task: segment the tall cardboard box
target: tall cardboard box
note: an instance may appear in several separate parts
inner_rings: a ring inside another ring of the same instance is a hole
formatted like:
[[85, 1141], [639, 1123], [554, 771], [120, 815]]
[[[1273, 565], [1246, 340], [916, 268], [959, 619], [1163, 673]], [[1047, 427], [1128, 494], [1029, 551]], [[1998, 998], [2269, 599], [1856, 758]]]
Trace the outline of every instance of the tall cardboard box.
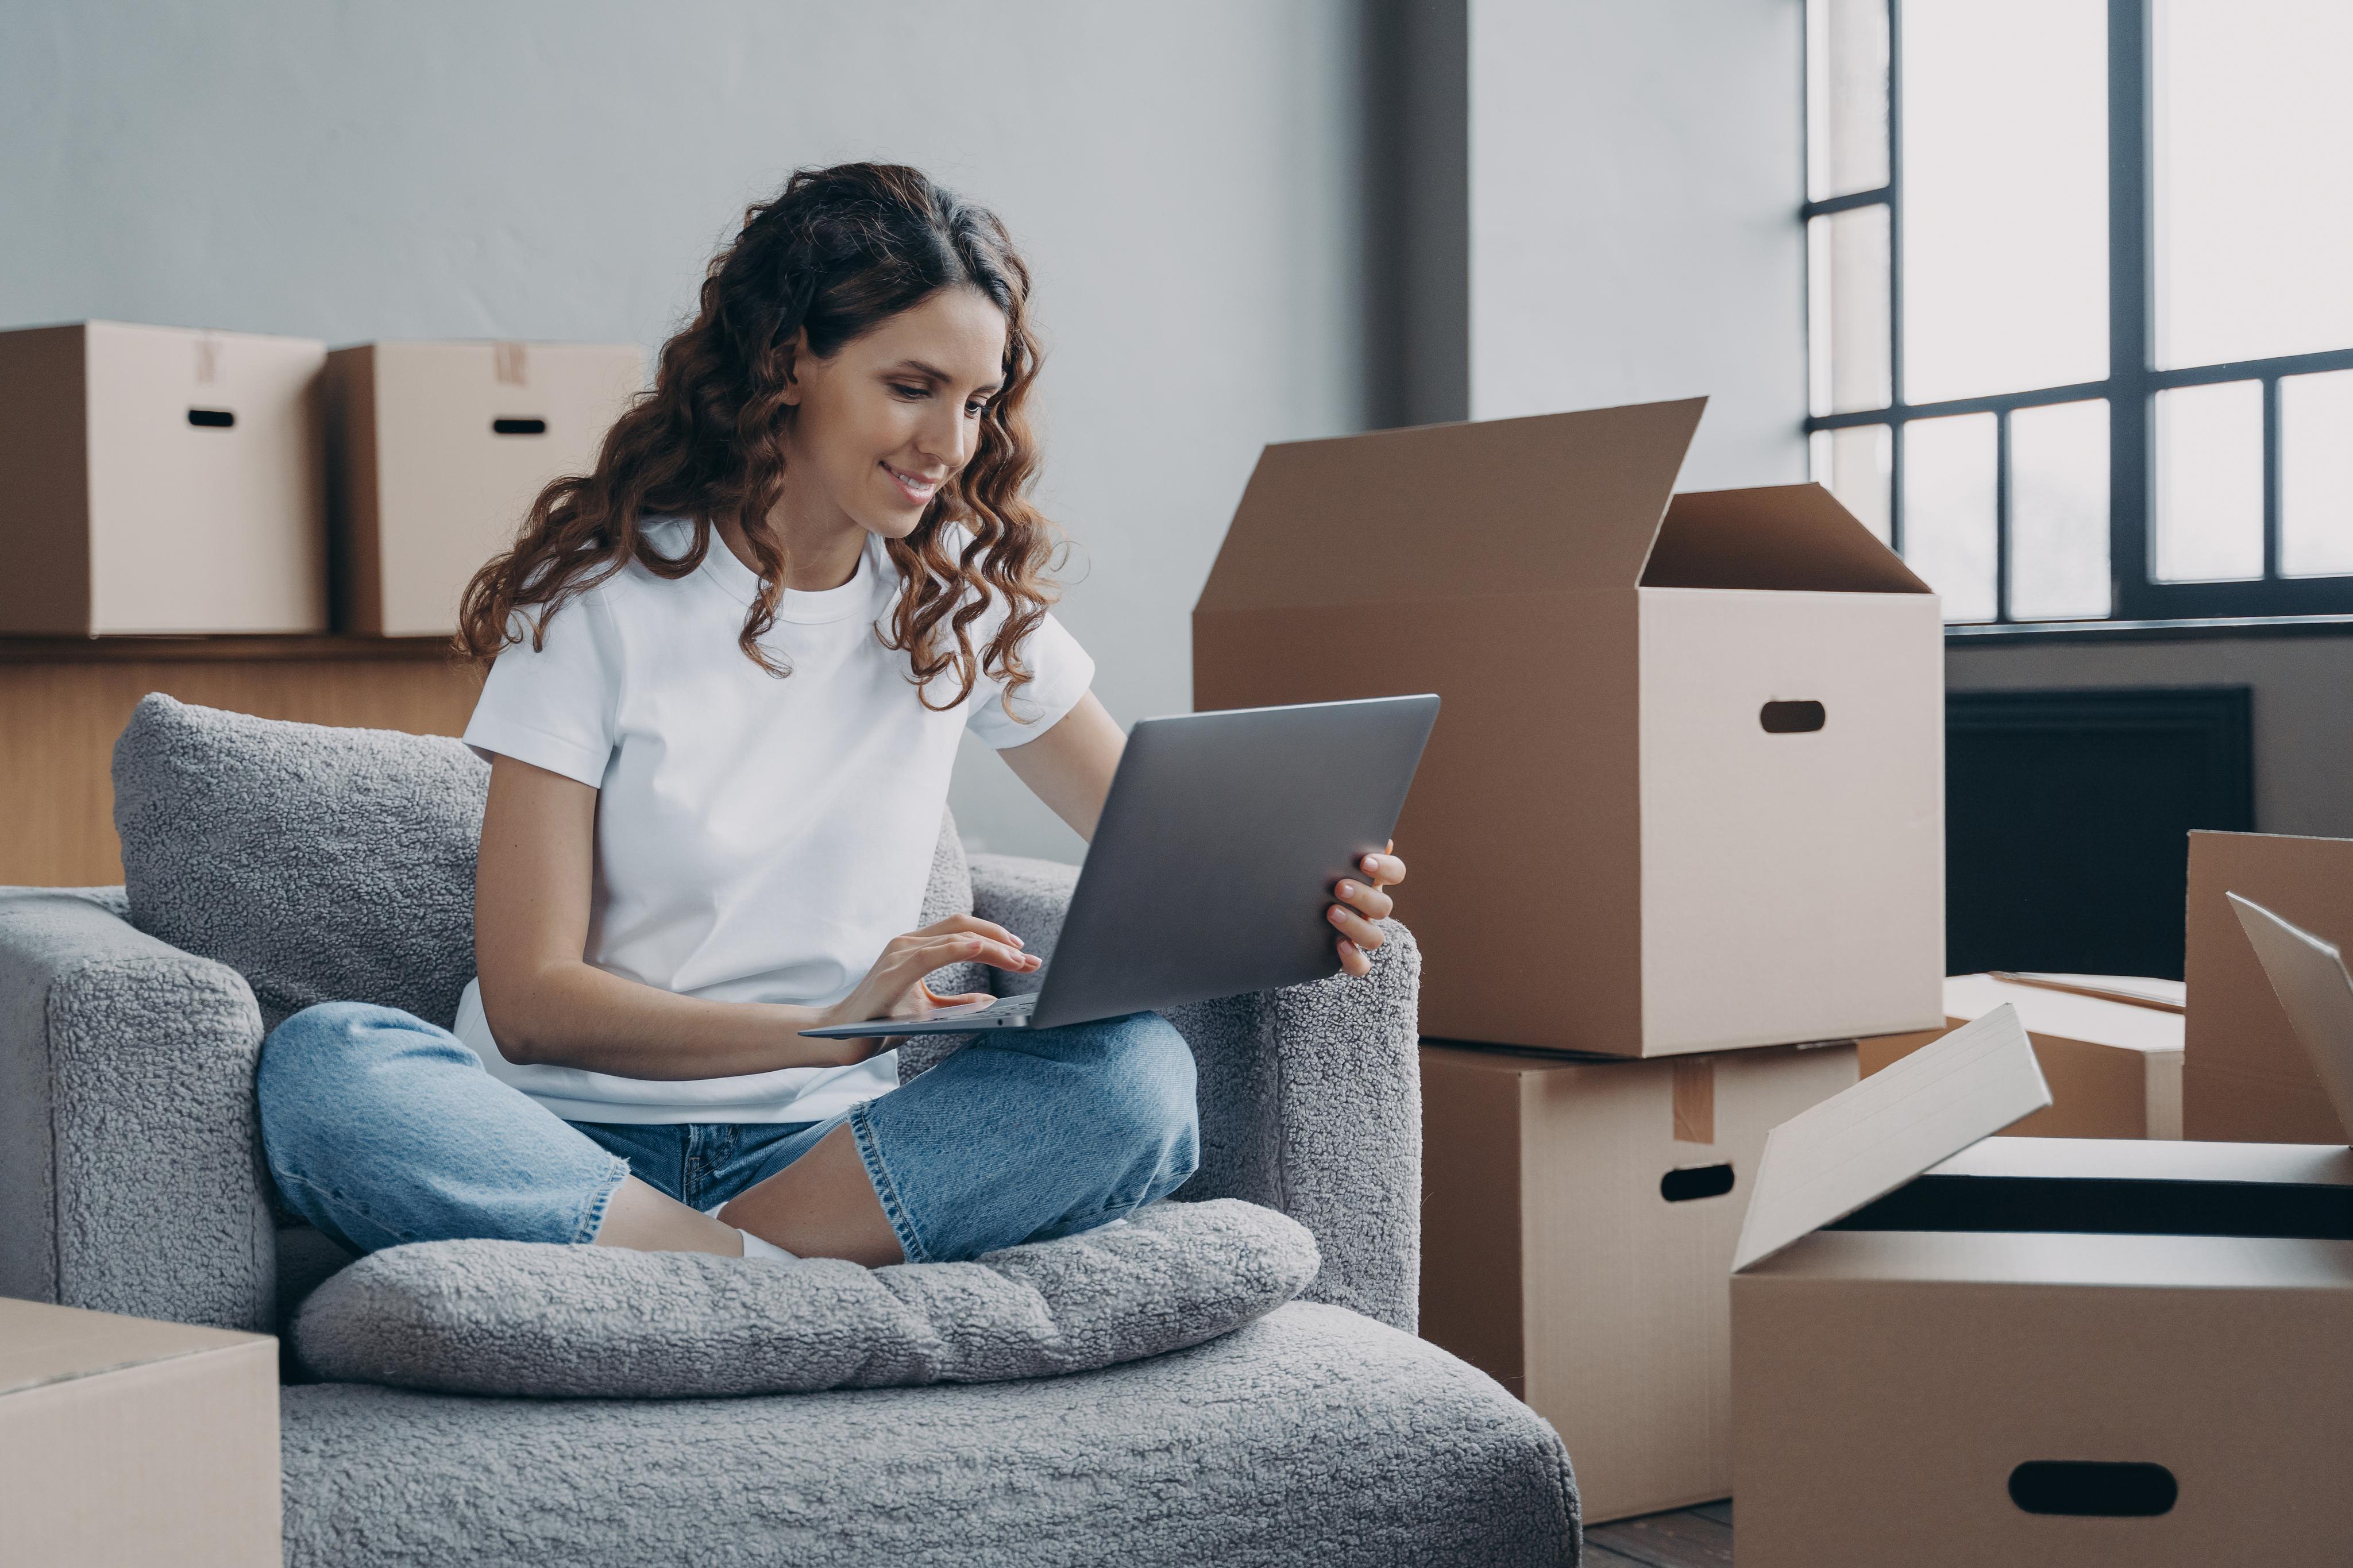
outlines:
[[1197, 710], [1436, 691], [1446, 701], [1397, 834], [1413, 869], [1411, 921], [1427, 956], [1421, 1027], [1431, 1037], [1649, 1058], [1935, 1027], [1943, 1016], [1942, 627], [1937, 602], [1920, 579], [1816, 485], [1672, 495], [1673, 482], [1704, 405], [1696, 400], [1270, 446], [1260, 458], [1193, 616]]
[[[1948, 977], [1944, 985], [1947, 1028], [1957, 1028], [2007, 1003], [2017, 1009], [2054, 1101], [2008, 1131], [2014, 1136], [2179, 1139], [2183, 1134], [2184, 1014], [2171, 1009], [1979, 974]], [[1859, 1071], [1869, 1077], [1942, 1037], [1946, 1029], [1858, 1040]], [[2107, 977], [2078, 976], [2065, 978], [2092, 984]]]
[[2051, 1101], [2015, 1009], [2004, 1005], [1772, 1131], [1740, 1240], [1732, 1283], [1736, 1468], [1741, 1568], [1847, 1563], [2072, 1565], [2344, 1563], [2353, 1539], [2353, 1489], [2345, 1486], [2345, 1418], [2353, 1398], [2353, 1163], [2343, 1123], [2328, 1146], [1989, 1137]]
[[90, 321], [0, 332], [0, 535], [10, 566], [0, 577], [0, 635], [317, 633], [328, 626], [322, 457], [316, 393], [326, 348], [311, 340]]
[[2338, 1137], [2336, 1113], [2224, 895], [2234, 892], [2341, 946], [2353, 948], [2353, 840], [2196, 831], [2189, 835], [2185, 971], [2188, 985], [2184, 1108], [2185, 1133], [2200, 1140], [2314, 1142]]
[[385, 636], [448, 635], [455, 630], [459, 596], [477, 568], [508, 545], [541, 489], [554, 478], [592, 470], [604, 437], [643, 382], [643, 353], [637, 346], [556, 343], [387, 342], [338, 349], [328, 360], [337, 625], [345, 631]]
[[1595, 1522], [1721, 1498], [1733, 1492], [1728, 1268], [1767, 1130], [1855, 1082], [1852, 1046], [1753, 1050], [1659, 1061], [1582, 1061], [1427, 1045], [1423, 1047], [1424, 1210], [1420, 1334], [1489, 1373], [1556, 1427], [1575, 1462], [1586, 1519]]
[[271, 1338], [0, 1298], [0, 1560], [12, 1564], [71, 1564], [75, 1568], [274, 1568], [280, 1561], [280, 1480], [277, 1342]]

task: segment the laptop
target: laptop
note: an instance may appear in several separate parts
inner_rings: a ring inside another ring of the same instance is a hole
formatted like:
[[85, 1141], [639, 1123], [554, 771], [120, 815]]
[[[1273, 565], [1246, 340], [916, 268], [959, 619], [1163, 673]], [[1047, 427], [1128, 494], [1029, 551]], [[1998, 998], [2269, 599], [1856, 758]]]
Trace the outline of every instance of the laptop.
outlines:
[[2327, 1098], [2353, 1139], [2353, 976], [2348, 974], [2337, 946], [2233, 892], [2226, 895], [2254, 950], [2295, 1032], [2315, 1067]]
[[1060, 1026], [1215, 997], [1285, 987], [1338, 973], [1337, 935], [1326, 916], [1335, 886], [1389, 841], [1440, 704], [1435, 694], [1178, 715], [1138, 721], [1128, 739], [1055, 946], [1031, 993], [939, 1009], [918, 1018], [886, 1018], [805, 1029], [807, 1037], [857, 1037]]

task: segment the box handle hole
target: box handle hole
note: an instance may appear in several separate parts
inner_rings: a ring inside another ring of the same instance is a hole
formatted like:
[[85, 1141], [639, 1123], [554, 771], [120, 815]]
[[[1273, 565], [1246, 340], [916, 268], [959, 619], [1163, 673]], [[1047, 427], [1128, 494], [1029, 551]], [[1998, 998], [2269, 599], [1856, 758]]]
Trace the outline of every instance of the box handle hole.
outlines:
[[191, 407], [187, 411], [187, 423], [192, 426], [203, 428], [229, 428], [235, 426], [235, 414], [230, 410]]
[[532, 417], [499, 417], [492, 420], [491, 427], [494, 434], [503, 436], [540, 436], [546, 432], [546, 423], [543, 419]]
[[1821, 731], [1826, 723], [1826, 710], [1823, 704], [1815, 700], [1776, 700], [1765, 703], [1760, 711], [1760, 723], [1766, 731], [1771, 733], [1801, 733]]
[[2162, 1465], [2142, 1462], [2034, 1461], [2017, 1465], [2009, 1478], [2008, 1489], [2012, 1501], [2022, 1510], [2032, 1514], [2079, 1517], [2151, 1517], [2168, 1513], [2178, 1500], [2177, 1479]]
[[1729, 1163], [1706, 1166], [1672, 1169], [1662, 1176], [1660, 1184], [1661, 1195], [1667, 1203], [1678, 1203], [1723, 1195], [1730, 1192], [1735, 1184], [1734, 1168]]

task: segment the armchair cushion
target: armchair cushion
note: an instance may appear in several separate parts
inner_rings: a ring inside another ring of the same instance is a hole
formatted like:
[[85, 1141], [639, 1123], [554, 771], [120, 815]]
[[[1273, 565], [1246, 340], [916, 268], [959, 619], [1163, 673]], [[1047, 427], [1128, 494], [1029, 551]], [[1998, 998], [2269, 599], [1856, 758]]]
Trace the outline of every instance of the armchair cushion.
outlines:
[[438, 1391], [522, 1395], [706, 1396], [1021, 1379], [1091, 1370], [1198, 1345], [1260, 1317], [1293, 1298], [1317, 1272], [1316, 1247], [1306, 1230], [1284, 1216], [1243, 1202], [1153, 1205], [1124, 1223], [1071, 1237], [1005, 1249], [971, 1263], [900, 1265], [873, 1270], [832, 1260], [769, 1261], [495, 1241], [427, 1242], [379, 1251], [342, 1271], [313, 1293], [297, 1319], [295, 1339], [302, 1362], [322, 1377]]
[[193, 706], [153, 693], [143, 699], [114, 749], [115, 809], [132, 922], [181, 950], [225, 963], [247, 976], [269, 1027], [314, 1003], [346, 999], [395, 1006], [447, 1028], [472, 972], [472, 879], [489, 767], [455, 739], [278, 721]]

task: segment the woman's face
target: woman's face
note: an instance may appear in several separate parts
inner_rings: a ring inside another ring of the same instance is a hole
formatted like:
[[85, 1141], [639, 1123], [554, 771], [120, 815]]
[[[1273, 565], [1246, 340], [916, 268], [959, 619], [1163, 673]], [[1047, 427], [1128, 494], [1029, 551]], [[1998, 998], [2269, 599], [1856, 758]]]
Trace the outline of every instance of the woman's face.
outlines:
[[1006, 318], [986, 296], [969, 287], [943, 289], [844, 345], [829, 359], [801, 355], [786, 400], [798, 409], [786, 436], [786, 486], [801, 521], [827, 513], [885, 538], [903, 538], [914, 530], [937, 492], [973, 457], [982, 412], [1000, 388], [1007, 340]]

